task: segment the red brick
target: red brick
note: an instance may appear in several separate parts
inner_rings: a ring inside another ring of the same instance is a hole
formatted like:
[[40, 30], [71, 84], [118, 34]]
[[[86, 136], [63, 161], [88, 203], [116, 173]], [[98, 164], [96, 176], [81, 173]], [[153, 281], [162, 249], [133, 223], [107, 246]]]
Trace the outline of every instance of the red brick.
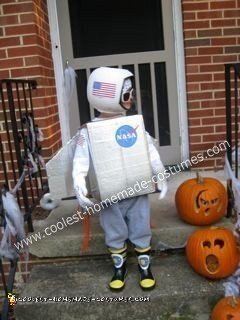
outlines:
[[231, 45], [235, 45], [236, 43], [236, 38], [230, 37], [227, 38], [225, 37], [221, 38], [217, 38], [211, 39], [211, 44], [214, 46], [218, 46], [218, 45], [222, 46]]
[[225, 91], [218, 91], [214, 92], [214, 98], [216, 99], [225, 98]]
[[239, 18], [240, 16], [240, 10], [225, 10], [224, 13], [224, 17], [226, 18], [230, 17], [234, 17]]
[[211, 0], [210, 3], [210, 9], [219, 9], [236, 8], [236, 5], [235, 0], [233, 1], [213, 1]]
[[226, 122], [226, 117], [211, 117], [209, 118], [203, 118], [202, 120], [202, 124], [205, 125], [209, 125], [222, 124]]
[[219, 134], [212, 134], [204, 135], [202, 136], [203, 142], [207, 142], [211, 141], [214, 142], [219, 141], [219, 142], [224, 140], [226, 137], [226, 135], [225, 134], [221, 134], [217, 133]]
[[214, 81], [217, 81], [222, 80], [223, 81], [224, 80], [225, 82], [225, 75], [222, 71], [222, 73], [215, 73], [214, 76]]
[[222, 124], [224, 125], [217, 125], [215, 126], [215, 130], [216, 134], [218, 132], [224, 132], [226, 129], [226, 125]]
[[25, 35], [22, 37], [23, 41], [23, 45], [32, 45], [36, 44], [42, 46], [43, 46], [43, 39], [42, 39], [35, 34], [31, 34], [33, 35]]
[[223, 14], [222, 15], [222, 11], [201, 11], [203, 12], [199, 11], [201, 12], [197, 12], [197, 19], [211, 19], [222, 18]]
[[187, 83], [187, 92], [195, 92], [200, 90], [200, 85], [197, 83]]
[[38, 56], [34, 56], [30, 57], [24, 57], [25, 63], [26, 66], [35, 65], [40, 65], [40, 57]]
[[225, 46], [224, 51], [226, 54], [233, 53], [240, 53], [240, 46], [234, 46], [230, 47], [226, 47]]
[[12, 69], [11, 72], [11, 76], [14, 77], [21, 78], [19, 77], [28, 78], [39, 75], [38, 76], [42, 74], [42, 67], [32, 67], [30, 68]]
[[6, 50], [0, 49], [0, 59], [6, 58]]
[[186, 73], [189, 74], [194, 73], [198, 73], [199, 71], [199, 66], [195, 65], [186, 65]]
[[201, 74], [202, 73], [198, 74], [195, 74], [187, 75], [187, 81], [192, 82], [197, 82], [210, 81], [212, 80], [212, 74], [205, 74], [207, 73]]
[[18, 67], [22, 67], [23, 65], [23, 59], [21, 58], [18, 58], [14, 59], [8, 59], [0, 60], [0, 69], [5, 69], [9, 68], [9, 69]]
[[200, 119], [188, 119], [188, 123], [189, 127], [194, 127], [202, 125], [201, 124]]
[[203, 143], [203, 142], [200, 144], [194, 144], [191, 146], [191, 150], [192, 152], [197, 151], [207, 151], [207, 150], [212, 148], [213, 147], [213, 143]]
[[18, 24], [18, 15], [11, 15], [7, 16], [8, 15], [4, 16], [0, 16], [0, 25], [13, 25]]
[[184, 21], [189, 20], [195, 20], [196, 16], [196, 13], [194, 12], [183, 12], [183, 19]]
[[203, 48], [199, 48], [198, 52], [200, 56], [201, 55], [209, 55], [222, 54], [223, 52], [223, 48], [221, 47], [205, 47]]
[[185, 46], [185, 56], [194, 56], [198, 55], [198, 49], [196, 48], [186, 48]]
[[184, 42], [186, 47], [194, 47], [209, 46], [210, 44], [210, 39], [209, 39], [202, 38], [198, 39], [185, 40], [185, 42]]
[[197, 34], [196, 30], [184, 30], [184, 35], [185, 39], [187, 39], [196, 38]]
[[211, 57], [209, 56], [203, 56], [199, 57], [186, 57], [186, 63], [189, 64], [202, 64], [211, 63]]
[[210, 83], [202, 83], [200, 84], [201, 90], [209, 90], [207, 91], [212, 90], [218, 90], [223, 89], [221, 90], [225, 89], [225, 83], [223, 82], [212, 82]]
[[200, 107], [200, 101], [196, 100], [198, 101], [189, 101], [189, 99], [187, 103], [188, 105], [188, 110], [193, 109], [199, 109]]
[[199, 20], [197, 21], [191, 22], [187, 21], [189, 22], [185, 22], [184, 21], [183, 26], [185, 30], [190, 29], [206, 29], [210, 28], [210, 22], [207, 20]]
[[29, 24], [25, 25], [16, 26], [6, 27], [5, 29], [6, 35], [15, 35], [32, 34], [36, 34], [37, 28], [35, 24]]
[[39, 54], [40, 48], [37, 46], [25, 46], [27, 47], [17, 48], [11, 48], [7, 49], [9, 58], [10, 57], [15, 57], [30, 56]]
[[[214, 115], [217, 116], [223, 115], [226, 116], [226, 109], [224, 108], [218, 108], [214, 110]], [[225, 102], [223, 99], [222, 101], [220, 100], [222, 102], [221, 106], [225, 106]]]
[[222, 29], [209, 29], [205, 30], [197, 30], [197, 33], [198, 37], [212, 37], [221, 36], [222, 34]]
[[22, 24], [27, 23], [36, 23], [36, 17], [34, 13], [23, 13], [25, 14], [20, 14], [20, 21]]
[[32, 2], [27, 2], [29, 3], [15, 4], [9, 4], [3, 5], [3, 14], [11, 14], [24, 12], [23, 13], [29, 12], [33, 12], [34, 10], [34, 6]]
[[206, 133], [204, 134], [214, 133], [214, 127], [212, 126], [207, 126], [205, 127], [201, 127], [191, 128], [189, 129], [189, 133], [194, 135], [195, 134], [202, 134]]
[[215, 162], [213, 159], [207, 159], [205, 155], [205, 158], [203, 162], [200, 162], [196, 164], [194, 164], [192, 168], [200, 168], [204, 167], [205, 171], [208, 167], [210, 169], [214, 168]]
[[230, 35], [234, 35], [239, 36], [240, 32], [240, 28], [236, 28], [238, 27], [234, 28], [227, 28], [223, 29], [223, 35], [225, 36]]
[[200, 143], [202, 141], [201, 136], [190, 136], [189, 139], [189, 143], [191, 144], [196, 143]]
[[213, 110], [211, 109], [207, 109], [209, 110], [205, 109], [204, 110], [198, 109], [200, 110], [192, 110], [188, 112], [188, 116], [191, 118], [197, 118], [208, 117], [212, 117], [213, 115]]
[[237, 56], [235, 55], [221, 55], [217, 56], [213, 56], [213, 63], [227, 63], [236, 62], [237, 60]]
[[0, 47], [2, 48], [7, 47], [16, 46], [20, 45], [20, 38], [18, 37], [3, 37], [5, 38], [0, 38]]
[[187, 93], [187, 98], [190, 100], [198, 100], [211, 99], [213, 95], [212, 96], [212, 92], [200, 92], [198, 93]]
[[224, 65], [222, 64], [209, 64], [205, 65], [201, 65], [200, 67], [200, 71], [201, 73], [204, 72], [220, 72], [224, 73]]
[[186, 3], [183, 2], [182, 7], [184, 12], [187, 11], [191, 11], [208, 10], [209, 8], [209, 6], [208, 1], [203, 2], [197, 1], [196, 2]]
[[211, 20], [211, 26], [214, 27], [224, 27], [235, 26], [236, 24], [236, 23], [235, 19], [219, 19], [217, 20]]
[[[201, 101], [201, 108], [216, 108], [220, 106], [224, 106], [223, 105], [225, 106], [225, 100], [220, 100], [212, 99], [214, 100], [209, 100]], [[216, 109], [215, 110], [216, 112]]]
[[6, 78], [10, 78], [9, 70], [0, 70], [0, 80], [2, 77], [2, 79]]

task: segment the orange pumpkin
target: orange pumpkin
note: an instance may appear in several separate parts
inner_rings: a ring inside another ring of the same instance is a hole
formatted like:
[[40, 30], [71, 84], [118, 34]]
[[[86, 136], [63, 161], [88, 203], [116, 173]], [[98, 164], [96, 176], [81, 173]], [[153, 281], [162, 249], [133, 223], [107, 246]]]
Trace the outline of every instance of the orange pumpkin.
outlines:
[[227, 207], [227, 193], [225, 188], [221, 182], [216, 179], [212, 178], [202, 178], [197, 172], [197, 179], [189, 179], [182, 183], [178, 188], [176, 192], [175, 199], [176, 206], [180, 217], [186, 222], [193, 225], [210, 225], [218, 221], [225, 215]]
[[206, 228], [193, 232], [189, 237], [187, 241], [186, 248], [186, 256], [189, 263], [196, 272], [203, 276], [207, 278], [214, 279], [219, 279], [227, 277], [231, 275], [237, 268], [239, 261], [239, 251], [237, 245], [236, 239], [233, 234], [232, 231], [226, 228], [217, 228], [212, 227], [210, 228]]
[[215, 306], [212, 311], [211, 318], [211, 320], [240, 320], [240, 297], [225, 297], [218, 301], [218, 302]]

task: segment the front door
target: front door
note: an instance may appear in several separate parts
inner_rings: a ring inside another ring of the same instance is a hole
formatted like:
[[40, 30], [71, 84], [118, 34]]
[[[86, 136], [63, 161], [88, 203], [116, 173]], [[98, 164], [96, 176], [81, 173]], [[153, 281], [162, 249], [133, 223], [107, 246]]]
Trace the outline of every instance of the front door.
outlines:
[[157, 141], [162, 159], [165, 164], [174, 164], [179, 162], [181, 158], [180, 143], [180, 134], [178, 112], [176, 75], [172, 7], [172, 1], [168, 0], [127, 0], [115, 1], [107, 0], [103, 1], [95, 0], [57, 0], [57, 6], [61, 44], [61, 49], [64, 66], [67, 60], [77, 73], [75, 99], [70, 108], [77, 108], [81, 124], [91, 120], [96, 115], [96, 111], [89, 107], [86, 95], [86, 86], [88, 77], [93, 69], [102, 66], [126, 68], [134, 74], [136, 93], [136, 105], [132, 113], [139, 113], [143, 115], [146, 129]]

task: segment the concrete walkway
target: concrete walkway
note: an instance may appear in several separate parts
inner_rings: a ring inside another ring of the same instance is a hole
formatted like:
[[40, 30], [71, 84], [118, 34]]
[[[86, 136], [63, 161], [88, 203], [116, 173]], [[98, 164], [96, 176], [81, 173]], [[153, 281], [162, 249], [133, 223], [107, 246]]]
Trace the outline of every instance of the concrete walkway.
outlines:
[[[126, 286], [121, 293], [113, 293], [108, 289], [107, 284], [112, 275], [112, 265], [105, 246], [103, 233], [99, 223], [99, 218], [97, 214], [91, 218], [91, 238], [89, 250], [85, 253], [79, 252], [83, 239], [82, 226], [79, 222], [49, 236], [41, 232], [43, 239], [33, 242], [30, 248], [30, 252], [39, 257], [75, 257], [73, 262], [58, 262], [34, 267], [20, 297], [30, 301], [18, 302], [14, 309], [16, 320], [40, 320], [44, 319], [53, 320], [103, 320], [124, 320], [128, 319], [139, 320], [209, 320], [212, 308], [218, 300], [224, 295], [223, 280], [208, 280], [195, 273], [189, 265], [184, 254], [184, 250], [162, 251], [162, 247], [181, 247], [187, 239], [188, 235], [198, 227], [188, 225], [180, 220], [176, 211], [174, 197], [178, 186], [187, 179], [195, 176], [195, 172], [184, 172], [171, 177], [169, 181], [169, 191], [165, 199], [158, 201], [158, 194], [150, 194], [153, 238], [153, 248], [152, 269], [157, 281], [157, 286], [152, 292], [143, 292], [138, 284], [137, 258], [130, 251], [128, 260], [128, 272]], [[59, 207], [52, 211], [48, 218], [40, 222], [35, 223], [35, 233], [46, 228], [76, 213], [77, 205], [76, 199], [70, 201], [63, 201]], [[226, 184], [223, 172], [214, 172], [206, 171], [203, 175], [217, 178]], [[223, 218], [218, 225], [234, 228], [229, 219]], [[45, 302], [33, 302], [36, 297], [45, 298]], [[79, 302], [68, 302], [75, 297]], [[145, 297], [146, 301], [135, 301]]]
[[[91, 238], [88, 252], [82, 253], [80, 249], [83, 241], [83, 236], [82, 223], [76, 223], [48, 236], [43, 231], [45, 228], [63, 221], [64, 218], [66, 222], [67, 217], [72, 216], [77, 210], [78, 205], [76, 200], [66, 200], [61, 202], [60, 206], [52, 211], [50, 215], [45, 220], [35, 221], [35, 232], [41, 232], [42, 236], [42, 240], [34, 241], [30, 248], [31, 253], [39, 257], [57, 257], [70, 256], [91, 255], [106, 254], [107, 252], [104, 242], [104, 237], [103, 232], [99, 223], [99, 212], [91, 217]], [[170, 247], [179, 246], [183, 246], [190, 234], [199, 227], [188, 225], [180, 219], [177, 213], [175, 205], [175, 193], [179, 185], [185, 180], [196, 176], [196, 172], [182, 172], [170, 177], [169, 184], [169, 191], [164, 199], [159, 201], [157, 193], [149, 195], [151, 206], [151, 221], [153, 237], [152, 240], [152, 249], [158, 250], [165, 246]], [[221, 180], [224, 185], [226, 185], [223, 171], [216, 172], [210, 171], [202, 172], [202, 176], [210, 176]], [[227, 226], [232, 229], [232, 225], [229, 219], [224, 218], [217, 224]]]
[[[51, 320], [103, 320], [124, 320], [128, 319], [139, 320], [167, 320], [171, 319], [186, 320], [209, 320], [209, 315], [217, 300], [223, 296], [223, 288], [222, 281], [209, 281], [196, 274], [188, 265], [184, 255], [176, 254], [172, 255], [158, 255], [153, 257], [152, 269], [158, 283], [153, 291], [142, 291], [138, 284], [138, 275], [136, 258], [128, 258], [128, 273], [126, 281], [126, 287], [119, 293], [113, 293], [108, 289], [107, 284], [112, 274], [112, 265], [109, 259], [79, 258], [77, 262], [37, 266], [33, 270], [29, 280], [20, 296], [30, 301], [18, 302], [14, 309], [16, 320], [40, 320], [44, 319]], [[47, 302], [33, 302], [37, 297]]]

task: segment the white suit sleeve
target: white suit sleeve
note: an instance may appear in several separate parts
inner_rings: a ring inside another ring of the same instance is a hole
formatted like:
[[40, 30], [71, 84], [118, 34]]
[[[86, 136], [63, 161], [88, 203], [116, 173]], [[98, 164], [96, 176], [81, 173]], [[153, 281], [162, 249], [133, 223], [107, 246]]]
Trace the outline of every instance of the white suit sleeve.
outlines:
[[90, 163], [89, 154], [89, 143], [87, 131], [85, 128], [81, 128], [83, 129], [80, 129], [78, 134], [76, 137], [76, 147], [74, 156], [73, 161], [73, 169], [72, 173], [74, 188], [77, 197], [79, 202], [80, 206], [84, 208], [93, 205], [93, 203], [86, 197], [88, 193], [88, 191], [86, 185], [86, 177], [88, 173], [89, 169], [89, 161]]
[[[160, 192], [161, 192], [159, 198], [160, 199], [164, 198], [167, 192], [168, 187], [167, 186], [167, 181], [164, 175], [164, 173], [165, 169], [160, 157], [159, 153], [156, 148], [153, 141], [153, 139], [146, 131], [146, 135], [148, 144], [150, 159], [151, 164], [153, 173], [156, 178], [155, 177], [155, 181], [157, 177], [157, 187]], [[160, 176], [159, 173], [162, 173]]]

